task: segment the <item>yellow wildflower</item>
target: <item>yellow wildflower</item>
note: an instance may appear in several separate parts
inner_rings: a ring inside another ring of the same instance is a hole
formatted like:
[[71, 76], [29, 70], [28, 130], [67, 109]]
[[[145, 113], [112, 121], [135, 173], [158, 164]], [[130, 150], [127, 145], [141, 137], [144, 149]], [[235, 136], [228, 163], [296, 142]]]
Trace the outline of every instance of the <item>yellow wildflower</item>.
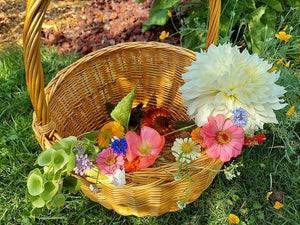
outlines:
[[283, 29], [283, 31], [286, 31], [288, 27], [288, 25], [286, 25]]
[[192, 11], [192, 14], [195, 14], [195, 11]]
[[290, 66], [290, 61], [288, 61], [285, 66], [288, 67]]
[[125, 135], [124, 131], [124, 127], [121, 124], [121, 123], [115, 121], [111, 121], [103, 126], [100, 130], [101, 132], [98, 136], [98, 143], [100, 147], [108, 147], [111, 140], [114, 136], [118, 137], [119, 138], [123, 138]]
[[282, 31], [280, 32], [278, 33], [280, 34], [275, 34], [276, 38], [277, 38], [283, 41], [288, 42], [288, 40], [293, 36], [291, 35], [287, 35], [286, 32]]
[[295, 146], [295, 145], [294, 141], [291, 141], [290, 144], [291, 146]]
[[172, 13], [169, 11], [168, 11], [167, 15], [170, 19], [172, 17]]
[[267, 193], [266, 198], [268, 201], [270, 196], [270, 195], [274, 192], [271, 191]]
[[281, 65], [283, 62], [284, 58], [280, 58], [282, 59], [278, 60], [277, 65]]
[[228, 218], [230, 224], [238, 224], [240, 222], [239, 218], [235, 215], [234, 214], [230, 214]]
[[278, 67], [274, 66], [269, 70], [269, 74], [270, 73], [274, 72], [277, 68]]
[[284, 205], [281, 203], [277, 201], [276, 201], [273, 207], [273, 208], [278, 209], [282, 208]]
[[291, 116], [293, 113], [295, 109], [295, 106], [294, 106], [290, 107], [290, 109], [286, 112], [286, 116]]
[[162, 31], [159, 37], [159, 39], [163, 40], [169, 36], [169, 32], [166, 32], [165, 30], [163, 31]]

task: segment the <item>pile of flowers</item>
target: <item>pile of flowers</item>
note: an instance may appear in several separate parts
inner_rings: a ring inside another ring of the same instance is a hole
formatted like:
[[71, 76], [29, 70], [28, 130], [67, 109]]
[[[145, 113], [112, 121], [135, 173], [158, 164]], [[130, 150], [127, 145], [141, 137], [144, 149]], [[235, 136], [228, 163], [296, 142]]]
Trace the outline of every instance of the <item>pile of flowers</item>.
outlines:
[[[274, 111], [282, 108], [286, 105], [280, 99], [285, 92], [284, 88], [275, 84], [279, 77], [280, 71], [268, 72], [272, 65], [255, 55], [250, 55], [246, 49], [242, 53], [238, 47], [233, 47], [229, 44], [216, 46], [211, 45], [207, 52], [196, 53], [197, 60], [188, 68], [188, 72], [183, 75], [184, 85], [179, 89], [191, 121], [181, 122], [181, 126], [173, 118], [170, 112], [163, 108], [143, 108], [142, 103], [132, 108], [136, 87], [124, 98], [117, 105], [110, 113], [112, 120], [103, 126], [97, 131], [58, 141], [52, 148], [42, 153], [38, 160], [38, 164], [47, 168], [43, 174], [37, 169], [28, 176], [28, 189], [33, 203], [37, 207], [54, 204], [49, 196], [45, 199], [44, 190], [48, 191], [50, 186], [52, 196], [56, 195], [60, 189], [59, 184], [64, 186], [65, 182], [62, 178], [62, 173], [67, 171], [83, 177], [87, 171], [96, 166], [101, 174], [107, 177], [110, 182], [117, 186], [121, 187], [126, 184], [126, 174], [135, 172], [153, 166], [161, 162], [182, 164], [192, 162], [205, 154], [213, 159], [219, 159], [223, 162], [227, 162], [241, 154], [243, 147], [251, 147], [262, 143], [267, 138], [260, 131], [265, 123], [278, 123]], [[230, 179], [235, 176], [228, 171], [235, 171], [237, 166], [228, 168], [226, 175]], [[187, 130], [191, 131], [188, 136], [182, 138], [176, 134]], [[75, 187], [67, 186], [69, 190], [78, 190], [78, 184], [73, 182]], [[90, 185], [90, 190], [97, 193], [97, 185]], [[166, 143], [172, 147], [166, 151], [162, 151]], [[171, 157], [161, 160], [167, 152]], [[64, 145], [65, 152], [61, 151]]]

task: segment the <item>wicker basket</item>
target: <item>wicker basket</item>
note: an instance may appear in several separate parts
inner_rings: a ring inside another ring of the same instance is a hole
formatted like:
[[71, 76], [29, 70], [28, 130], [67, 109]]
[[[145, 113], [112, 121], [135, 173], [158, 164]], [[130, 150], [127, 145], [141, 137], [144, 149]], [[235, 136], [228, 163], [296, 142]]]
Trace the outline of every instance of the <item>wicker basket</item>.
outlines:
[[[134, 105], [142, 102], [145, 106], [162, 107], [167, 108], [176, 120], [189, 120], [180, 95], [178, 88], [183, 85], [182, 74], [195, 58], [194, 52], [183, 48], [157, 42], [139, 43], [124, 43], [102, 49], [91, 53], [59, 72], [45, 89], [43, 71], [40, 58], [41, 26], [50, 0], [28, 0], [24, 28], [24, 58], [27, 84], [34, 110], [33, 123], [33, 129], [40, 144], [43, 149], [50, 147], [57, 140], [72, 135], [76, 136], [85, 132], [99, 129], [102, 125], [110, 120], [109, 116], [106, 112], [105, 103], [109, 102], [116, 104], [131, 90], [137, 82], [139, 83], [135, 98]], [[127, 184], [121, 188], [107, 182], [103, 182], [97, 185], [100, 191], [96, 194], [90, 191], [88, 187], [91, 183], [95, 183], [97, 172], [95, 168], [91, 170], [83, 177], [76, 176], [82, 183], [81, 190], [92, 200], [98, 202], [106, 208], [111, 209], [122, 215], [144, 216], [149, 215], [158, 216], [167, 212], [180, 210], [177, 204], [178, 200], [189, 202], [196, 200], [200, 195], [212, 182], [216, 174], [213, 170], [219, 170], [223, 165], [220, 160], [213, 160], [204, 154], [191, 164], [199, 169], [189, 169], [190, 179], [174, 180], [174, 176], [168, 172], [177, 172], [177, 167], [171, 164], [160, 167], [143, 169], [137, 172], [126, 174]], [[210, 20], [207, 41], [207, 46], [216, 41], [220, 12], [220, 0], [210, 1]], [[189, 189], [186, 196], [185, 190], [189, 184]]]

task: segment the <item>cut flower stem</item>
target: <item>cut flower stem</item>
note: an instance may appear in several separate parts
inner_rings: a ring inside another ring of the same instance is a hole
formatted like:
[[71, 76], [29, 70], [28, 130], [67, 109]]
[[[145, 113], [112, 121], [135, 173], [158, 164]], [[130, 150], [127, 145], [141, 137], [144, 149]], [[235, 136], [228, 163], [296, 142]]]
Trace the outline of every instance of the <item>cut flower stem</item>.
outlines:
[[184, 131], [197, 126], [198, 125], [195, 124], [191, 125], [184, 127], [181, 128], [168, 133], [162, 136], [167, 136], [177, 132]]

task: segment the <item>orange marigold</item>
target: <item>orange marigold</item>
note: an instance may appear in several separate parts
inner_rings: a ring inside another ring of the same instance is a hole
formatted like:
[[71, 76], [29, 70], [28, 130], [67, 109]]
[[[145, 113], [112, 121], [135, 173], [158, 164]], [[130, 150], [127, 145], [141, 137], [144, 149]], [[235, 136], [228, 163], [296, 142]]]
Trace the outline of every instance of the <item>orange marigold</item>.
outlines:
[[192, 139], [195, 143], [199, 143], [201, 146], [203, 143], [203, 138], [200, 134], [200, 131], [203, 129], [200, 127], [198, 127], [192, 131], [191, 134]]
[[276, 201], [273, 207], [273, 208], [278, 209], [282, 208], [284, 205], [281, 203], [277, 201]]

